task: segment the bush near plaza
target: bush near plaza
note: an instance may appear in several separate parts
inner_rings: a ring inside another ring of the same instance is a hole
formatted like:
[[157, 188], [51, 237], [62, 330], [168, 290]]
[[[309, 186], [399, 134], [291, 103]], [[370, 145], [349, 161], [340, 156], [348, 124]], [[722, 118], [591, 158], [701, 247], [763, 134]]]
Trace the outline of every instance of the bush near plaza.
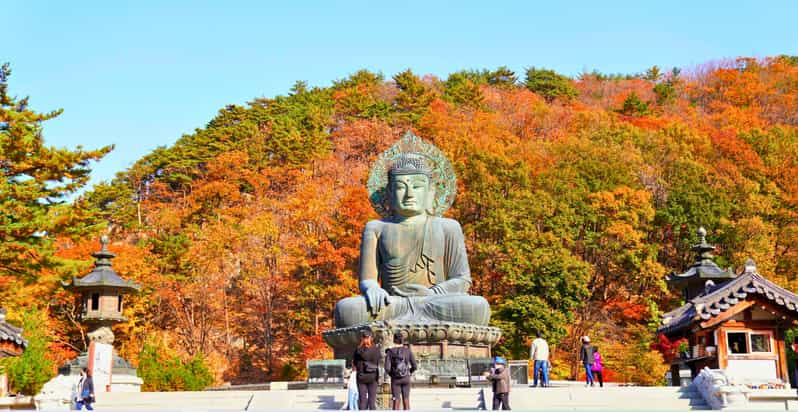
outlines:
[[142, 390], [147, 391], [202, 391], [213, 384], [214, 378], [207, 366], [203, 355], [198, 353], [189, 358], [182, 357], [179, 353], [162, 342], [150, 339], [144, 346], [139, 356], [138, 369], [138, 375], [145, 381]]

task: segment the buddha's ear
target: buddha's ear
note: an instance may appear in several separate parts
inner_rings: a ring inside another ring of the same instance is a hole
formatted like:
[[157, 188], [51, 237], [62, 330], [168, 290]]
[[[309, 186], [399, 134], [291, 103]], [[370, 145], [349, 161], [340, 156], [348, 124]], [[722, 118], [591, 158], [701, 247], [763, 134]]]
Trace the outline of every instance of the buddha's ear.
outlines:
[[436, 199], [435, 186], [430, 182], [428, 194], [426, 201], [427, 204], [425, 206], [427, 214], [432, 216], [435, 215], [436, 203]]

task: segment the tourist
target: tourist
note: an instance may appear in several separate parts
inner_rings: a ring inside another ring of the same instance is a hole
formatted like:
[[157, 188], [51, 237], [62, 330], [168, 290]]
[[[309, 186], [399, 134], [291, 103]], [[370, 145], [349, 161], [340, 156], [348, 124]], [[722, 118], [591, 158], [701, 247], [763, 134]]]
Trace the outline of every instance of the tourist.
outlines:
[[586, 386], [594, 386], [594, 380], [592, 374], [592, 366], [595, 361], [594, 359], [593, 350], [594, 347], [590, 345], [590, 338], [587, 336], [583, 336], [581, 340], [582, 340], [582, 345], [580, 351], [580, 360], [582, 361], [586, 374]]
[[594, 363], [592, 364], [591, 371], [594, 378], [597, 378], [601, 388], [603, 386], [603, 366], [602, 359], [601, 355], [597, 346], [593, 346]]
[[371, 331], [367, 329], [361, 332], [361, 339], [358, 347], [355, 351], [353, 357], [353, 368], [356, 372], [356, 377], [358, 389], [358, 404], [359, 410], [376, 410], [376, 396], [379, 373], [378, 367], [381, 355], [381, 351], [378, 345], [375, 345], [373, 335]]
[[506, 360], [502, 357], [494, 357], [494, 367], [485, 373], [486, 378], [492, 383], [493, 399], [492, 410], [498, 410], [501, 405], [501, 410], [510, 410], [509, 401], [509, 394], [511, 385], [509, 369], [507, 366]]
[[87, 410], [93, 410], [92, 404], [95, 398], [93, 381], [91, 373], [88, 368], [83, 368], [80, 373], [80, 379], [77, 388], [78, 388], [76, 398], [76, 410], [82, 410], [84, 404]]
[[411, 382], [411, 376], [415, 371], [417, 367], [416, 361], [410, 348], [404, 344], [401, 333], [395, 333], [393, 337], [394, 344], [399, 346], [387, 349], [384, 367], [386, 375], [390, 376], [391, 380], [392, 408], [395, 410], [400, 410], [400, 395], [404, 410], [410, 410], [410, 401], [409, 401]]
[[539, 373], [542, 375], [541, 380], [541, 386], [545, 387], [549, 386], [549, 348], [546, 340], [542, 338], [542, 335], [538, 329], [534, 332], [536, 337], [533, 341], [530, 350], [530, 357], [533, 361], [534, 372], [533, 383], [533, 387], [538, 387], [538, 377]]

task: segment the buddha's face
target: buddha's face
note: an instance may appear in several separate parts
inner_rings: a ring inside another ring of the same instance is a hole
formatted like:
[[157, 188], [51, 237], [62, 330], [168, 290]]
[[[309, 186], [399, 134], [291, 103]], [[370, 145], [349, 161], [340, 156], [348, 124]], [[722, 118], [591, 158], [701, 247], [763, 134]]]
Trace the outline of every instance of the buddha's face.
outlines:
[[404, 217], [409, 217], [425, 213], [429, 205], [429, 201], [431, 197], [430, 182], [428, 176], [421, 174], [412, 174], [396, 176], [391, 179], [390, 191], [391, 195], [391, 203], [395, 214]]

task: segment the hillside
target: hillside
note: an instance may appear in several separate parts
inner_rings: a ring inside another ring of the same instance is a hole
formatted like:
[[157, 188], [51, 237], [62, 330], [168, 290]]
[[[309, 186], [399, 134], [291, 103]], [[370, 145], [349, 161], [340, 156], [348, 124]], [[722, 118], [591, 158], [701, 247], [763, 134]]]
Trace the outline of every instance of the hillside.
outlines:
[[[506, 69], [455, 72], [444, 80], [403, 71], [389, 79], [364, 70], [323, 88], [310, 88], [300, 81], [285, 95], [224, 107], [205, 127], [143, 157], [113, 181], [96, 187], [81, 199], [109, 224], [118, 273], [145, 285], [126, 310], [130, 321], [116, 329], [121, 354], [137, 362], [143, 347], [154, 348], [178, 359], [201, 358], [218, 381], [252, 382], [267, 379], [294, 379], [304, 374], [304, 360], [331, 356], [319, 333], [332, 326], [332, 308], [338, 299], [357, 293], [356, 267], [361, 229], [367, 220], [376, 217], [368, 202], [365, 183], [371, 161], [409, 129], [440, 147], [454, 163], [458, 177], [458, 196], [448, 216], [460, 221], [465, 232], [474, 284], [471, 293], [486, 296], [493, 309], [492, 323], [505, 331], [499, 352], [513, 358], [526, 358], [528, 337], [538, 327], [556, 344], [554, 374], [562, 377], [576, 374], [574, 355], [579, 336], [589, 334], [604, 349], [607, 367], [619, 378], [653, 383], [661, 377], [661, 355], [649, 348], [658, 314], [677, 305], [680, 297], [665, 286], [664, 275], [690, 265], [698, 226], [707, 227], [710, 241], [719, 246], [717, 263], [738, 268], [750, 255], [764, 275], [784, 286], [798, 289], [798, 59], [783, 56], [763, 59], [739, 58], [663, 73], [656, 66], [637, 76], [587, 73], [574, 80], [548, 70], [531, 68], [521, 77]], [[69, 320], [66, 296], [49, 311], [61, 341], [80, 349], [78, 326]], [[96, 238], [61, 242], [58, 256], [81, 260], [97, 247]], [[40, 297], [57, 293], [48, 285], [35, 290]]]

